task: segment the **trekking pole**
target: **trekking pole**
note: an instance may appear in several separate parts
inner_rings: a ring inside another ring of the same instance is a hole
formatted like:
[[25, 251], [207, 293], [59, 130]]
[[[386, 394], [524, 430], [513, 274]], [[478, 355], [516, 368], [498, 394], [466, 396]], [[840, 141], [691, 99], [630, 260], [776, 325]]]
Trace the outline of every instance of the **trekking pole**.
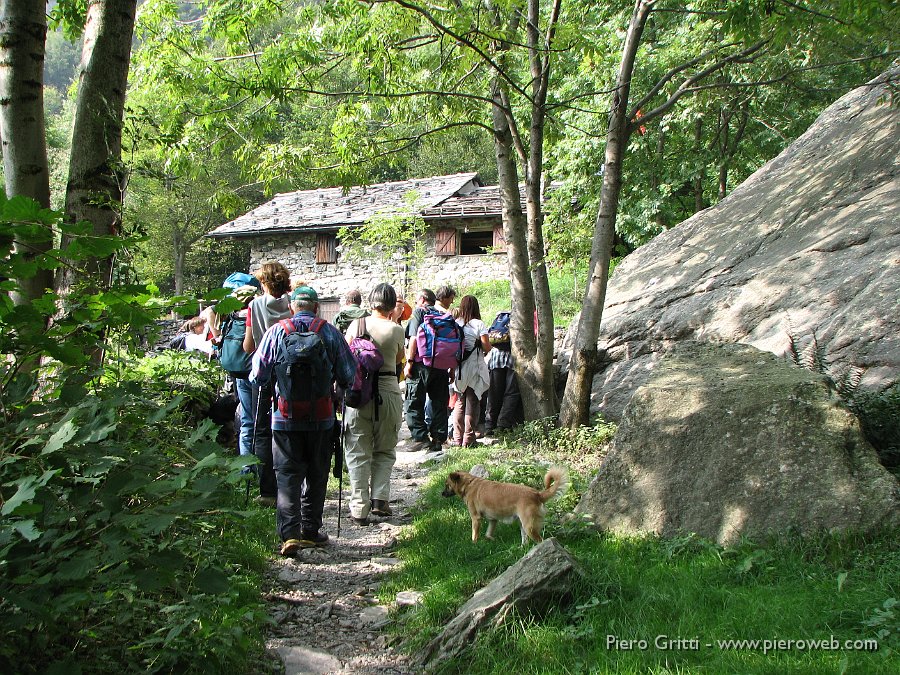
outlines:
[[343, 468], [343, 435], [344, 429], [343, 425], [346, 408], [342, 398], [341, 417], [340, 421], [336, 421], [338, 425], [338, 431], [335, 436], [334, 443], [335, 460], [333, 472], [333, 476], [339, 479], [338, 509], [337, 520], [337, 537], [340, 538], [341, 526], [342, 498]]

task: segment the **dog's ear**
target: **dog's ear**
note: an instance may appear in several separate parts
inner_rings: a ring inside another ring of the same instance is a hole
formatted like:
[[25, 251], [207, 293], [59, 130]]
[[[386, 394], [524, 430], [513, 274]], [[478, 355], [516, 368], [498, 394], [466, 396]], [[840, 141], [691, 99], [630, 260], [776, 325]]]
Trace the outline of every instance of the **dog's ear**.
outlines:
[[461, 478], [461, 474], [458, 472], [453, 472], [448, 475], [448, 480], [454, 483], [459, 483]]

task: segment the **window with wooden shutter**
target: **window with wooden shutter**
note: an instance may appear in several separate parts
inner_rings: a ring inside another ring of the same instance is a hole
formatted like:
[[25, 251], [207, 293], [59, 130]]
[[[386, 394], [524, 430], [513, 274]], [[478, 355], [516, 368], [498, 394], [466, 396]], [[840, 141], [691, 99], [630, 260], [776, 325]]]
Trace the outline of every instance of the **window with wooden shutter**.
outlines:
[[332, 233], [318, 233], [316, 243], [316, 263], [323, 264], [337, 263], [336, 242], [336, 235]]
[[437, 230], [436, 237], [436, 255], [441, 256], [455, 256], [457, 253], [457, 232], [455, 228], [442, 228]]
[[503, 224], [494, 225], [493, 232], [493, 251], [496, 253], [507, 252], [507, 246], [503, 231]]

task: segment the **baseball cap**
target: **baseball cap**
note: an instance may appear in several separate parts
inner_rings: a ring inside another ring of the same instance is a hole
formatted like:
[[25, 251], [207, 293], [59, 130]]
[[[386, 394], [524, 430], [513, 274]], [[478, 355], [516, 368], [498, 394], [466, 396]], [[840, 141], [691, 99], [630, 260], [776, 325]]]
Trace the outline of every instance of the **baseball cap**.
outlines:
[[304, 285], [294, 289], [291, 295], [291, 301], [303, 300], [307, 301], [318, 302], [318, 296], [316, 291], [311, 287]]

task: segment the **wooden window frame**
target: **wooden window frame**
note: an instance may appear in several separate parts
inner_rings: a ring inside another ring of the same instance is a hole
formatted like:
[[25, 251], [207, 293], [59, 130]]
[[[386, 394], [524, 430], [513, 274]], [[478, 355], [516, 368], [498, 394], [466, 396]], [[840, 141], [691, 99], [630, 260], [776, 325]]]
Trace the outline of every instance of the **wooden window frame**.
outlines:
[[316, 234], [316, 264], [333, 264], [337, 262], [336, 237], [336, 233], [326, 232], [321, 232]]

